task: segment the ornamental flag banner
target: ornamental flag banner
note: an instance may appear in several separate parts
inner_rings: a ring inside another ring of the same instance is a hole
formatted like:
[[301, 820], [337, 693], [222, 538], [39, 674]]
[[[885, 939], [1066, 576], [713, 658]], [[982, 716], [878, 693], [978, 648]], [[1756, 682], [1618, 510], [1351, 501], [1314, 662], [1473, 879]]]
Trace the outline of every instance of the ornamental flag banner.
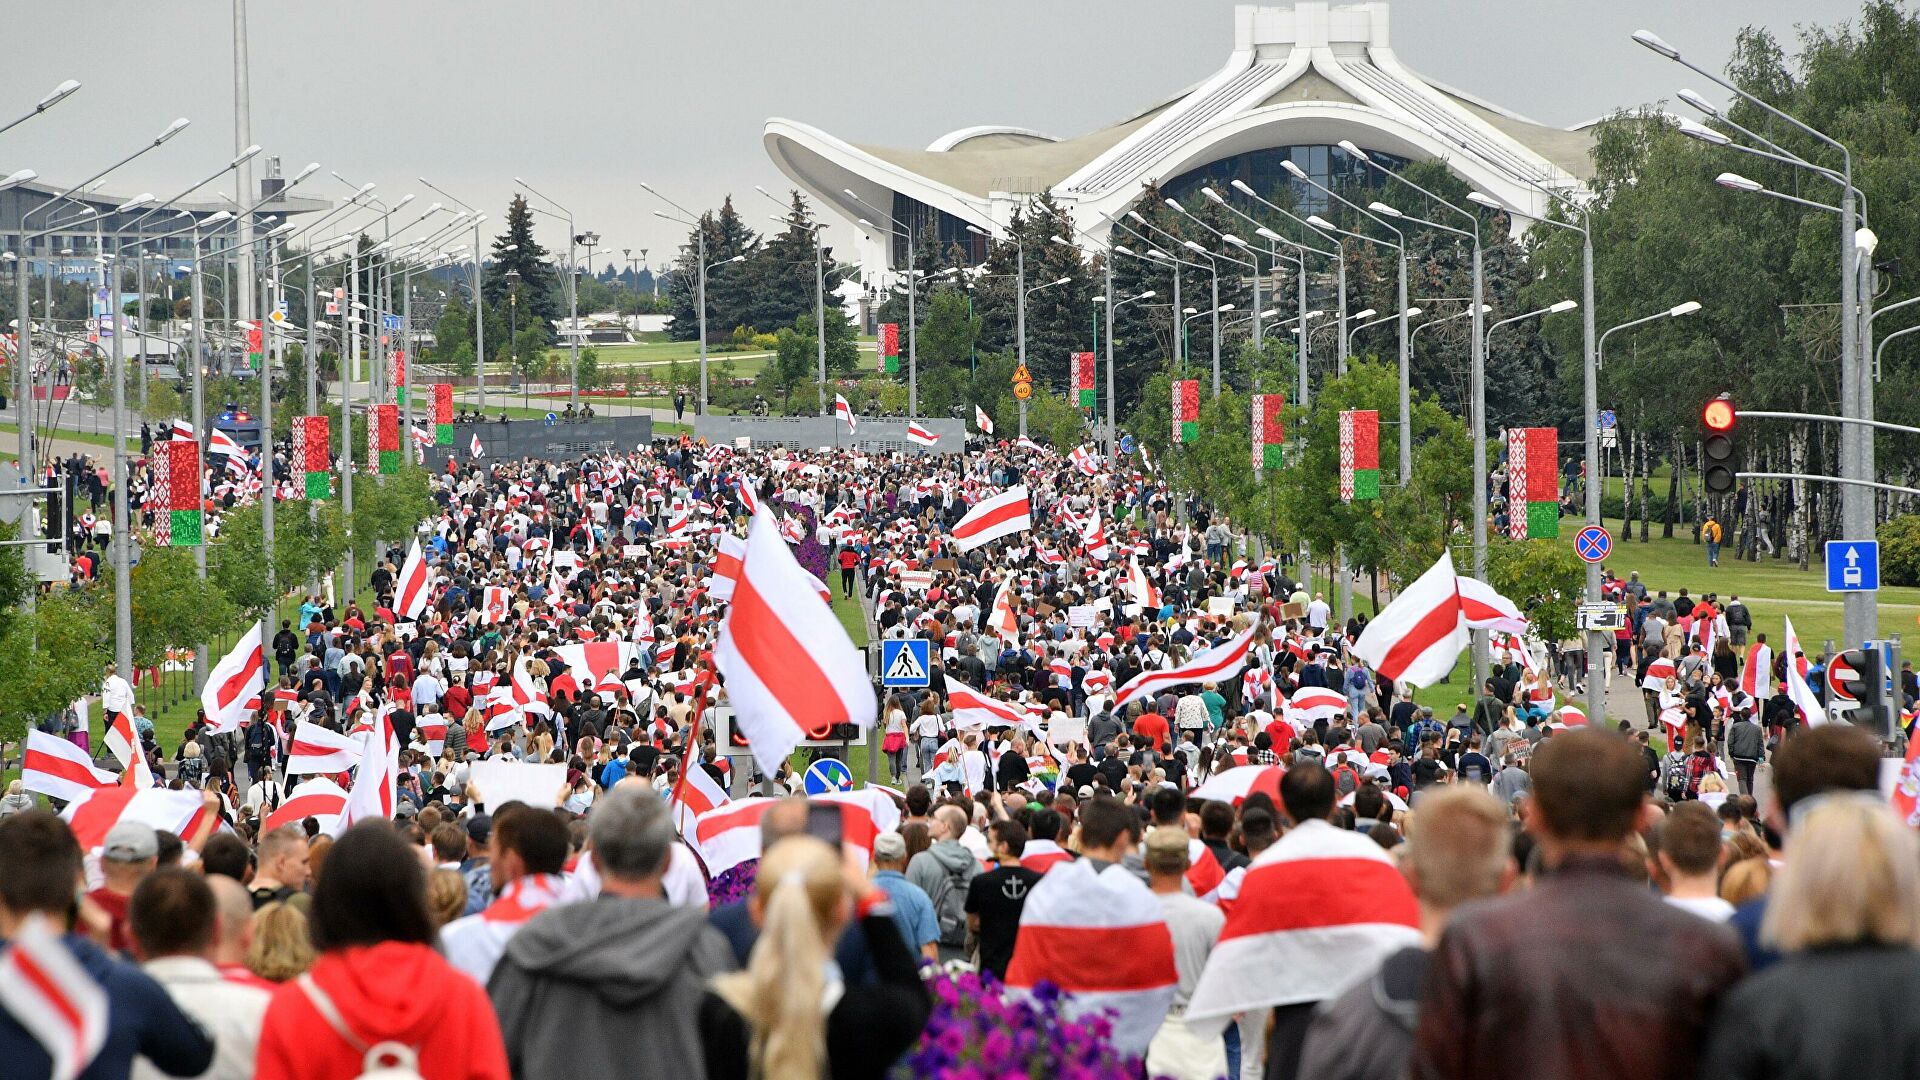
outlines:
[[248, 361], [249, 369], [256, 371], [260, 370], [264, 356], [264, 340], [263, 329], [257, 322], [247, 324], [246, 334]]
[[1285, 404], [1285, 394], [1254, 394], [1252, 398], [1251, 421], [1252, 443], [1252, 464], [1254, 469], [1277, 468], [1283, 466], [1284, 430], [1282, 415]]
[[1559, 525], [1557, 428], [1516, 428], [1508, 430], [1508, 463], [1509, 491], [1508, 508], [1509, 536], [1514, 539], [1553, 539], [1559, 537]]
[[1340, 494], [1343, 504], [1357, 500], [1377, 500], [1380, 495], [1378, 412], [1374, 410], [1350, 410], [1339, 412]]
[[330, 453], [330, 421], [327, 415], [293, 416], [291, 428], [293, 467], [302, 479], [304, 497], [309, 500], [324, 500], [331, 494]]
[[156, 541], [163, 546], [198, 546], [203, 540], [201, 489], [202, 470], [199, 444], [191, 440], [176, 439], [153, 444], [154, 477], [146, 502], [154, 509], [153, 528]]
[[1093, 408], [1096, 404], [1095, 379], [1095, 353], [1082, 351], [1074, 353], [1072, 366], [1073, 374], [1073, 385], [1076, 391], [1075, 404], [1081, 408]]
[[[399, 431], [399, 406], [392, 404], [377, 404], [370, 407], [369, 430], [369, 458], [378, 473], [388, 475], [398, 474], [401, 461], [401, 447]], [[448, 384], [435, 384], [442, 387]]]
[[451, 383], [433, 383], [432, 392], [432, 414], [436, 445], [452, 446], [454, 442], [453, 423], [454, 413]]
[[396, 404], [406, 405], [406, 391], [407, 379], [405, 350], [393, 350], [392, 356], [391, 379]]
[[1175, 380], [1172, 384], [1172, 439], [1175, 445], [1191, 443], [1197, 440], [1197, 426], [1199, 407], [1199, 380]]
[[881, 370], [889, 374], [896, 374], [899, 369], [899, 327], [897, 323], [882, 323], [879, 327], [879, 352], [881, 363]]

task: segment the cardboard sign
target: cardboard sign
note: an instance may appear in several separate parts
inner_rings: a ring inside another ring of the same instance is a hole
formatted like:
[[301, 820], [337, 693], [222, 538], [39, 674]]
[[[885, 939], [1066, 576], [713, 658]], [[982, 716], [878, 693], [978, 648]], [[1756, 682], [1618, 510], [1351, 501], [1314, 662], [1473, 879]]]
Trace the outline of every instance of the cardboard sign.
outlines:
[[576, 570], [579, 564], [578, 553], [570, 549], [560, 549], [553, 552], [552, 565], [554, 569], [569, 572]]
[[516, 801], [538, 808], [560, 806], [560, 793], [566, 779], [566, 766], [562, 764], [539, 764], [492, 758], [473, 763], [470, 770], [470, 777], [486, 806], [491, 809]]
[[1095, 608], [1091, 605], [1075, 605], [1068, 608], [1068, 622], [1071, 627], [1091, 627], [1095, 625], [1096, 615]]
[[941, 558], [933, 561], [930, 565], [932, 570], [939, 572], [957, 572], [959, 568], [957, 560], [950, 558]]
[[1304, 620], [1307, 616], [1307, 603], [1285, 603], [1281, 609], [1281, 619], [1286, 620]]
[[1216, 596], [1207, 598], [1207, 610], [1210, 615], [1221, 616], [1231, 616], [1237, 607], [1233, 597]]
[[1042, 617], [1051, 616], [1057, 609], [1052, 606], [1045, 603], [1040, 603], [1036, 605], [1035, 611]]
[[923, 592], [931, 588], [935, 576], [933, 571], [927, 570], [916, 571], [911, 570], [900, 572], [902, 588]]

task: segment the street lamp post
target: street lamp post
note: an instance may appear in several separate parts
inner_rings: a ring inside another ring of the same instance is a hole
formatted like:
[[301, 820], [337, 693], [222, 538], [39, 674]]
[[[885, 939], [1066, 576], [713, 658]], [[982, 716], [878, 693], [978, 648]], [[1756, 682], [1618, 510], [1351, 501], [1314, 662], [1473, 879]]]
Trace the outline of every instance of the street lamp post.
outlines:
[[[819, 415], [827, 416], [827, 404], [825, 393], [827, 378], [826, 351], [826, 330], [824, 313], [825, 245], [821, 231], [823, 222], [807, 222], [803, 228], [810, 233], [816, 257], [816, 320], [817, 355], [817, 394]], [[761, 186], [755, 184], [756, 190], [778, 205], [783, 205]], [[776, 217], [774, 220], [797, 227], [802, 227], [799, 222]]]
[[[568, 252], [567, 256], [568, 274], [570, 376], [569, 404], [577, 409], [579, 389], [578, 383], [579, 329], [577, 305], [577, 278], [575, 274], [575, 245], [582, 237], [576, 234], [572, 212], [551, 198], [533, 188], [520, 178], [514, 177], [515, 182], [559, 211], [567, 221]], [[703, 407], [705, 395], [705, 373], [704, 361], [702, 366], [703, 388]], [[597, 242], [598, 236], [592, 238]]]

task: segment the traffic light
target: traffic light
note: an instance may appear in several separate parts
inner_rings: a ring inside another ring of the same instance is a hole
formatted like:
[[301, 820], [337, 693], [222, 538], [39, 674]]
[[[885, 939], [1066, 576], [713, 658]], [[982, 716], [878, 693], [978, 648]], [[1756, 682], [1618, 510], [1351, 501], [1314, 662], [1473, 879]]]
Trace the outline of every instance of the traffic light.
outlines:
[[1844, 651], [1830, 660], [1827, 676], [1829, 695], [1838, 715], [1882, 737], [1890, 735], [1893, 712], [1882, 654], [1878, 649], [1863, 648]]
[[1705, 460], [1703, 483], [1708, 494], [1725, 494], [1733, 492], [1737, 482], [1734, 459], [1736, 449], [1734, 435], [1737, 418], [1737, 410], [1729, 395], [1722, 394], [1707, 403], [1703, 411], [1702, 419], [1706, 432], [1703, 445]]

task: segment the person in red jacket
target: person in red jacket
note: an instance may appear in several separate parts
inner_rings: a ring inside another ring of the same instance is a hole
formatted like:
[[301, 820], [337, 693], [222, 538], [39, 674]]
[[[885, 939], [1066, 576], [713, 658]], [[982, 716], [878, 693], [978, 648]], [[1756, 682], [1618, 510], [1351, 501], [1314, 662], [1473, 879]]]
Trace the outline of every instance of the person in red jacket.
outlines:
[[425, 870], [417, 855], [387, 821], [367, 821], [354, 826], [335, 844], [313, 895], [309, 930], [320, 956], [307, 975], [279, 987], [264, 1016], [254, 1080], [351, 1080], [372, 1068], [367, 1049], [381, 1043], [397, 1044], [413, 1054], [412, 1066], [427, 1080], [510, 1080], [499, 1024], [484, 989], [434, 951], [435, 930], [427, 908]]
[[1168, 750], [1169, 726], [1165, 718], [1156, 711], [1143, 711], [1133, 724], [1133, 733], [1137, 739], [1150, 740], [1156, 750], [1165, 754]]

